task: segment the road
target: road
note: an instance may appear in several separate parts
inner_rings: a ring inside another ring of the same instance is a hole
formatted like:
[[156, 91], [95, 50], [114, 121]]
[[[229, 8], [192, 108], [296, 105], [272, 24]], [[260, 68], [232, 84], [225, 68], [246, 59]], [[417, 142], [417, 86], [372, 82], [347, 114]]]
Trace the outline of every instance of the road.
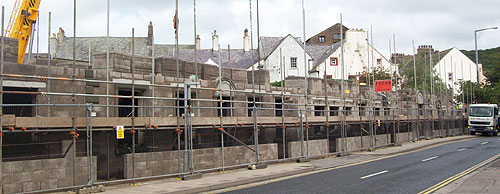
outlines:
[[232, 194], [253, 193], [270, 193], [274, 194], [283, 193], [376, 193], [417, 193], [426, 189], [438, 183], [494, 156], [500, 153], [500, 137], [482, 137], [465, 141], [450, 143], [429, 149], [371, 162], [354, 166], [336, 169], [277, 182], [273, 182], [249, 188], [227, 192]]

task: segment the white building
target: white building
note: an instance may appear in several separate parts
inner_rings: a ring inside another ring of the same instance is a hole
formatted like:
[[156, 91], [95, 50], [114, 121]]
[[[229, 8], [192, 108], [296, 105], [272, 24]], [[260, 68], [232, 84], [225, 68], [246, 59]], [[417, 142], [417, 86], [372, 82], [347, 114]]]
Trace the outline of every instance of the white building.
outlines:
[[365, 31], [361, 30], [347, 30], [343, 44], [343, 50], [344, 76], [342, 73], [341, 42], [336, 43], [329, 48], [323, 55], [315, 61], [310, 73], [311, 77], [323, 78], [324, 73], [326, 68], [327, 78], [334, 79], [347, 79], [363, 72], [371, 71], [376, 68], [384, 71], [388, 73], [393, 72], [397, 72], [397, 65], [392, 65], [387, 58], [386, 58], [367, 41]]
[[[453, 47], [454, 48], [439, 52], [441, 57], [438, 62], [434, 64], [434, 70], [437, 74], [440, 79], [447, 84], [449, 88], [455, 89], [455, 94], [459, 94], [460, 81], [468, 81], [477, 82], [477, 76], [476, 63], [474, 62], [459, 50]], [[433, 55], [435, 58], [436, 54]]]
[[[260, 64], [261, 69], [269, 71], [270, 79], [271, 82], [276, 82], [282, 80], [282, 70], [285, 77], [292, 76], [304, 76], [305, 72], [304, 57], [304, 51], [303, 44], [298, 37], [297, 39], [291, 35], [287, 35], [286, 37], [261, 37], [259, 42], [260, 52], [261, 61], [253, 65], [253, 68], [257, 69]], [[312, 58], [310, 54], [306, 52], [306, 60], [309, 65]], [[248, 70], [252, 70], [252, 67], [249, 67]]]

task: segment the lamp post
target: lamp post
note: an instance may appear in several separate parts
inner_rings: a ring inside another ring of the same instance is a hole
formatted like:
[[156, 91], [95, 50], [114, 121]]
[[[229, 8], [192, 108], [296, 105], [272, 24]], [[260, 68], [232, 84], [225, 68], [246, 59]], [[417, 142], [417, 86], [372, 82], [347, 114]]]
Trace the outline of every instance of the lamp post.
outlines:
[[[477, 41], [477, 33], [483, 31], [495, 29], [498, 29], [498, 27], [488, 27], [490, 28], [485, 28], [476, 30], [474, 31], [475, 47], [476, 66], [476, 73], [477, 83], [478, 85], [480, 81], [479, 78], [479, 70], [478, 66], [479, 62], [478, 56]], [[474, 95], [473, 91], [472, 92]]]

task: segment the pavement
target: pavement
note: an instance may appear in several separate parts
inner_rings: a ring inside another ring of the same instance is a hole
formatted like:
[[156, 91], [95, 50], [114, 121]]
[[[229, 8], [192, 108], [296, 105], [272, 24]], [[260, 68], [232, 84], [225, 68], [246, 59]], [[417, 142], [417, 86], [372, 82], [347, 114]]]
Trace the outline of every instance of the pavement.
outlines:
[[473, 194], [496, 193], [500, 193], [500, 159], [497, 159], [492, 162], [469, 174], [457, 180], [438, 190], [433, 193], [440, 194], [446, 194], [450, 193], [457, 194]]
[[205, 192], [216, 193], [251, 188], [265, 183], [274, 182], [296, 178], [332, 170], [333, 169], [339, 169], [373, 162], [402, 155], [406, 153], [426, 148], [427, 149], [450, 142], [471, 139], [475, 136], [459, 136], [418, 141], [414, 143], [405, 143], [401, 146], [396, 147], [380, 148], [371, 152], [362, 152], [352, 153], [351, 155], [342, 157], [332, 157], [316, 160], [306, 163], [283, 163], [271, 164], [265, 169], [256, 170], [238, 169], [225, 171], [224, 173], [216, 172], [203, 174], [203, 178], [187, 181], [183, 181], [173, 178], [169, 178], [138, 183], [137, 185], [131, 186], [127, 184], [123, 184], [106, 186], [106, 193], [112, 194], [131, 193], [149, 194], [156, 193], [198, 193]]

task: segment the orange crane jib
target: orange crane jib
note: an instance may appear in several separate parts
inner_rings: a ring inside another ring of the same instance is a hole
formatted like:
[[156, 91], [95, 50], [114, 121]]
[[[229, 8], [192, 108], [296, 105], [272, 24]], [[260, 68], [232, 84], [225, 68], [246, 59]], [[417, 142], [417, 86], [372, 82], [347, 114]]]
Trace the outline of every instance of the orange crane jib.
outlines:
[[37, 23], [38, 14], [38, 10], [41, 0], [16, 0], [9, 21], [6, 31], [6, 36], [18, 39], [19, 43], [18, 54], [18, 63], [22, 64], [28, 43], [32, 33], [33, 24]]

